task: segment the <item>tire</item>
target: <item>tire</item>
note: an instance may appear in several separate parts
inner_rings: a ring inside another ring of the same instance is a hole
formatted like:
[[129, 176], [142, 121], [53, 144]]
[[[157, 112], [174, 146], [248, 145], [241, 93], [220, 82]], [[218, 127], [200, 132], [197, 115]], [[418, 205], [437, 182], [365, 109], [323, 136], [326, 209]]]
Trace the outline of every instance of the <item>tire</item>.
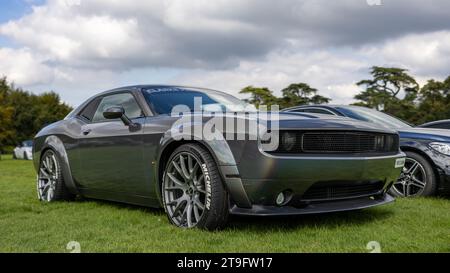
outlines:
[[69, 191], [65, 185], [62, 173], [61, 165], [61, 161], [56, 153], [52, 150], [48, 150], [42, 155], [39, 166], [39, 171], [37, 181], [37, 191], [39, 200], [46, 202], [61, 201], [67, 201], [72, 200], [75, 196], [71, 193]]
[[24, 160], [28, 160], [28, 157], [26, 152], [24, 152], [23, 157]]
[[197, 144], [186, 144], [177, 148], [172, 154], [165, 167], [162, 183], [162, 198], [164, 208], [170, 222], [178, 227], [191, 228], [195, 227], [208, 230], [215, 230], [223, 228], [226, 224], [229, 212], [228, 205], [228, 194], [224, 187], [216, 162], [207, 149]]
[[[435, 195], [437, 191], [437, 179], [433, 167], [428, 160], [418, 153], [406, 151], [406, 159], [405, 166], [399, 179], [394, 184], [390, 191], [391, 194], [397, 197], [408, 197], [431, 196]], [[414, 173], [413, 168], [416, 168]]]

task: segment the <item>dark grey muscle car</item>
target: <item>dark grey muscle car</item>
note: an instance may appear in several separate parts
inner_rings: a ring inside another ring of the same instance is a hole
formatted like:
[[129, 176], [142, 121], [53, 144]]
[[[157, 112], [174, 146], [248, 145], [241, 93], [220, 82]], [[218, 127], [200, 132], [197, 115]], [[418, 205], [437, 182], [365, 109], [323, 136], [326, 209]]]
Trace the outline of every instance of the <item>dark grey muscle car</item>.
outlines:
[[[266, 118], [250, 116], [243, 102], [225, 93], [205, 89], [171, 86], [132, 86], [107, 91], [91, 98], [71, 112], [65, 119], [43, 128], [34, 139], [33, 154], [34, 164], [38, 174], [37, 184], [38, 196], [42, 201], [73, 200], [77, 195], [89, 198], [108, 200], [152, 207], [163, 207], [171, 223], [181, 227], [197, 227], [211, 230], [225, 226], [228, 214], [255, 215], [287, 215], [332, 212], [366, 208], [391, 202], [393, 198], [386, 193], [399, 176], [404, 163], [404, 154], [400, 151], [398, 134], [388, 129], [381, 129], [371, 124], [345, 118], [306, 114], [273, 113]], [[197, 128], [206, 127], [213, 117], [220, 117], [226, 125], [220, 130], [212, 130], [224, 138], [202, 138], [194, 133]], [[259, 123], [264, 120], [267, 124], [266, 137], [249, 131], [241, 131], [236, 124]], [[179, 105], [185, 110], [174, 116], [173, 108]], [[279, 143], [269, 149], [265, 145], [273, 140]], [[191, 118], [194, 122], [179, 122]], [[199, 97], [200, 107], [194, 103]]]

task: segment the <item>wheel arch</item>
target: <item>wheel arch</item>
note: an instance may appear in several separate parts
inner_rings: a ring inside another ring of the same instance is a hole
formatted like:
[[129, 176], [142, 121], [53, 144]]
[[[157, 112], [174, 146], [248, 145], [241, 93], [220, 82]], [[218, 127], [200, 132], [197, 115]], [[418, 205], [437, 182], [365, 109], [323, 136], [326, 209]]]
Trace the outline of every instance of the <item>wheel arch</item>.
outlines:
[[438, 185], [441, 183], [440, 174], [438, 170], [439, 167], [435, 164], [431, 157], [424, 151], [417, 147], [405, 146], [400, 146], [401, 150], [405, 152], [413, 152], [418, 154], [421, 156], [432, 166], [435, 177], [437, 181]]
[[232, 152], [226, 141], [224, 140], [205, 141], [197, 139], [184, 138], [180, 140], [169, 139], [163, 140], [163, 144], [157, 159], [156, 174], [156, 195], [162, 204], [162, 200], [161, 191], [163, 174], [165, 169], [165, 165], [170, 156], [175, 150], [177, 148], [184, 144], [193, 143], [200, 145], [209, 151], [218, 166], [219, 173], [226, 189], [229, 194], [231, 199], [240, 207], [251, 207], [251, 203], [244, 189], [234, 157]]
[[40, 164], [41, 159], [43, 155], [47, 150], [51, 150], [56, 153], [61, 162], [60, 163], [65, 185], [69, 191], [73, 194], [80, 194], [75, 184], [74, 180], [72, 176], [70, 165], [66, 150], [64, 145], [60, 138], [54, 135], [51, 135], [46, 137], [39, 151], [38, 164]]
[[222, 177], [223, 176], [221, 170], [217, 156], [212, 148], [207, 144], [202, 141], [198, 140], [189, 140], [185, 139], [177, 140], [171, 139], [166, 141], [165, 146], [164, 144], [159, 153], [158, 157], [156, 161], [157, 162], [156, 171], [156, 192], [161, 203], [162, 198], [161, 194], [162, 182], [163, 174], [168, 160], [175, 150], [179, 147], [186, 144], [195, 144], [199, 145], [209, 151], [218, 166], [219, 171]]

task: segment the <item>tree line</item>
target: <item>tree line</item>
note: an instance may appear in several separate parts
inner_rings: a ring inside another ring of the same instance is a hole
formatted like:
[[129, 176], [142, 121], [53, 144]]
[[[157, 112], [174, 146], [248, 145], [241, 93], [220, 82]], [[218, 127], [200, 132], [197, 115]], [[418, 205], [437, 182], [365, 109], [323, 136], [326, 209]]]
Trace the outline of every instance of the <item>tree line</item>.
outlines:
[[[354, 97], [356, 101], [355, 105], [368, 107], [383, 111], [413, 124], [420, 124], [431, 121], [450, 118], [450, 76], [443, 81], [431, 79], [421, 87], [405, 68], [385, 67], [373, 66], [370, 71], [370, 78], [362, 80], [356, 83], [362, 90]], [[62, 101], [56, 92], [48, 92], [37, 95], [16, 87], [5, 78], [0, 78], [0, 152], [10, 151], [16, 144], [24, 140], [31, 139], [44, 126], [64, 118], [73, 108]], [[247, 86], [239, 92], [248, 96], [246, 101], [258, 107], [262, 105], [270, 106], [275, 104], [280, 106], [280, 109], [299, 105], [312, 104], [325, 104], [331, 102], [330, 98], [318, 94], [318, 90], [305, 83], [301, 82], [292, 84], [281, 90], [281, 97], [275, 96], [272, 90], [265, 87]]]
[[64, 118], [72, 109], [69, 105], [61, 101], [59, 95], [54, 92], [46, 92], [39, 95], [34, 94], [16, 87], [5, 78], [0, 78], [0, 152], [11, 152], [12, 148], [20, 142], [25, 140], [32, 139], [37, 132], [44, 126]]
[[[357, 102], [352, 105], [364, 106], [388, 113], [412, 124], [418, 125], [426, 122], [450, 118], [450, 75], [443, 81], [432, 79], [428, 80], [426, 84], [420, 87], [414, 77], [410, 75], [406, 69], [391, 67], [387, 67], [373, 66], [370, 70], [370, 78], [362, 80], [355, 84], [362, 89], [354, 98]], [[248, 86], [242, 89], [239, 93], [251, 95], [246, 101], [256, 106], [263, 105], [271, 106], [276, 104], [280, 105], [280, 109], [299, 105], [312, 104], [322, 104], [329, 103], [331, 99], [318, 94], [318, 90], [305, 83], [294, 83], [281, 90], [281, 97], [275, 96], [273, 92], [266, 87], [258, 87]]]

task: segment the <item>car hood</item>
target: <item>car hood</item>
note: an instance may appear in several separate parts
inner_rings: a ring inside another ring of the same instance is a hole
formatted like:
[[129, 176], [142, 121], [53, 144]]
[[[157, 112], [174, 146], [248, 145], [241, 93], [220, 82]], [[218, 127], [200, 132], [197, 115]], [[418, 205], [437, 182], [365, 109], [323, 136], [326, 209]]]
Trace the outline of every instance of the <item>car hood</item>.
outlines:
[[[279, 124], [279, 129], [283, 129], [287, 130], [292, 129], [317, 130], [339, 130], [362, 131], [370, 131], [397, 134], [397, 131], [381, 127], [375, 124], [356, 120], [344, 117], [316, 114], [312, 114], [280, 112], [272, 112], [262, 113], [260, 112], [258, 116], [251, 113], [244, 114], [244, 113], [239, 114], [238, 117], [248, 119], [258, 120], [258, 122], [267, 124], [267, 128], [273, 128], [274, 121], [278, 118]], [[225, 113], [223, 116], [230, 118], [237, 118], [232, 114]], [[215, 113], [215, 117], [223, 115]], [[198, 113], [194, 113], [191, 115], [199, 115]]]
[[344, 117], [337, 116], [316, 114], [290, 113], [286, 113], [280, 112], [279, 115], [280, 124], [280, 128], [284, 129], [293, 128], [309, 129], [344, 130], [371, 131], [383, 132], [388, 133], [396, 134], [397, 132], [393, 130], [381, 127], [375, 124]]
[[439, 129], [421, 128], [415, 127], [417, 128], [405, 128], [399, 129], [399, 133], [401, 138], [422, 139], [432, 140], [437, 141], [443, 141], [450, 142], [450, 130], [443, 129]]

